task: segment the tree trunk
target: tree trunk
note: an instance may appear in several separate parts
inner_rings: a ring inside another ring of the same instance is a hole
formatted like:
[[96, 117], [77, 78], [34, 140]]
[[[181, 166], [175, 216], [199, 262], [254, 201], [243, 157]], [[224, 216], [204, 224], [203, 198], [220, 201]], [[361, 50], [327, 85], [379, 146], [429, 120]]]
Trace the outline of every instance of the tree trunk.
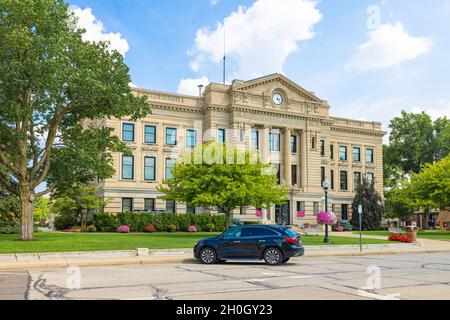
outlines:
[[33, 240], [34, 224], [34, 206], [33, 208], [34, 195], [29, 189], [29, 184], [20, 184], [19, 188], [20, 194], [21, 231], [21, 240], [29, 241]]
[[231, 210], [227, 210], [225, 214], [225, 230], [228, 230], [230, 227], [231, 214]]

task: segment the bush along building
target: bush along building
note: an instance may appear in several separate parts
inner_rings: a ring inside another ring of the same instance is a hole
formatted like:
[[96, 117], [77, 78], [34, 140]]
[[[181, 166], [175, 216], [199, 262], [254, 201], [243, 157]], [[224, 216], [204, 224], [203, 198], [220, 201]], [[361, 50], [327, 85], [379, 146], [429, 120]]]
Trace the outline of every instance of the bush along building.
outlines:
[[115, 154], [114, 164], [117, 172], [112, 178], [99, 183], [99, 193], [108, 203], [104, 212], [159, 211], [181, 213], [221, 213], [216, 210], [193, 208], [186, 204], [160, 200], [157, 187], [165, 179], [171, 176], [171, 170], [177, 158], [184, 150], [212, 140], [257, 149], [263, 161], [270, 162], [277, 171], [280, 184], [286, 185], [289, 191], [288, 200], [285, 205], [264, 209], [261, 218], [255, 208], [241, 208], [234, 211], [234, 216], [247, 221], [267, 220], [273, 223], [283, 221], [289, 224], [315, 223], [315, 215], [324, 208], [324, 195], [321, 183], [326, 177], [330, 182], [328, 207], [342, 220], [350, 220], [352, 213], [351, 204], [364, 175], [374, 184], [377, 191], [383, 194], [382, 141], [384, 133], [379, 122], [370, 122], [334, 117], [330, 115], [330, 107], [328, 103], [279, 73], [248, 81], [234, 80], [231, 85], [212, 83], [205, 87], [198, 97], [134, 88], [135, 95], [146, 95], [152, 108], [152, 115], [137, 121], [126, 119], [105, 119], [97, 123], [113, 128], [118, 136], [129, 145], [133, 155]]

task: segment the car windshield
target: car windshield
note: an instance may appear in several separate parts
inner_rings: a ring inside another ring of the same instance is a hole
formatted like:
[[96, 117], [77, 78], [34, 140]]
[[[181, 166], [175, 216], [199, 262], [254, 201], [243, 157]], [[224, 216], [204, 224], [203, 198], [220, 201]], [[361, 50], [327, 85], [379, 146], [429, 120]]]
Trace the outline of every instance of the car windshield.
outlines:
[[284, 230], [288, 235], [289, 237], [296, 238], [298, 237], [298, 234], [296, 232], [289, 228], [287, 228]]

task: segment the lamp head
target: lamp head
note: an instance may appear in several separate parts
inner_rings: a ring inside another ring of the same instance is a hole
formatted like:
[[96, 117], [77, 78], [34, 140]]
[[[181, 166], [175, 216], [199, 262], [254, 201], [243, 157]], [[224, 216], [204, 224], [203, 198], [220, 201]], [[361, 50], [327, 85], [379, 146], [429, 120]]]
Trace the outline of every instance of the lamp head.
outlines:
[[328, 190], [329, 188], [329, 182], [327, 178], [325, 178], [323, 182], [323, 186], [322, 184], [324, 190]]

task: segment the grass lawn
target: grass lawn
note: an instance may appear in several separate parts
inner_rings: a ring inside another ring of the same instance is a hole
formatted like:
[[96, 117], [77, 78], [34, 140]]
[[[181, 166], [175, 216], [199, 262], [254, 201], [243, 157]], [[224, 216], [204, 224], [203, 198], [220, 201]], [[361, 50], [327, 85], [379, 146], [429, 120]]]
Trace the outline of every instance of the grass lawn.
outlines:
[[[439, 240], [450, 240], [450, 231], [431, 231], [425, 230], [427, 231], [419, 231], [417, 235], [418, 238], [430, 239]], [[385, 236], [388, 237], [390, 233], [387, 231], [363, 231], [363, 234], [366, 235]], [[356, 234], [360, 234], [357, 231], [353, 233]]]
[[[117, 234], [119, 233], [81, 233], [77, 234], [65, 233], [44, 233], [40, 232], [35, 235], [35, 240], [30, 242], [23, 242], [18, 239], [18, 235], [0, 235], [0, 254], [11, 253], [31, 253], [54, 252], [95, 251], [120, 250], [131, 250], [140, 247], [154, 249], [163, 249], [192, 248], [198, 240], [216, 235], [218, 233], [155, 233], [151, 234], [145, 233]], [[358, 244], [360, 240], [356, 238], [336, 237], [331, 237], [331, 244], [335, 245], [354, 244]], [[303, 236], [303, 245], [323, 245], [323, 237], [309, 236]], [[365, 239], [364, 242], [366, 244], [389, 243], [383, 240]]]

